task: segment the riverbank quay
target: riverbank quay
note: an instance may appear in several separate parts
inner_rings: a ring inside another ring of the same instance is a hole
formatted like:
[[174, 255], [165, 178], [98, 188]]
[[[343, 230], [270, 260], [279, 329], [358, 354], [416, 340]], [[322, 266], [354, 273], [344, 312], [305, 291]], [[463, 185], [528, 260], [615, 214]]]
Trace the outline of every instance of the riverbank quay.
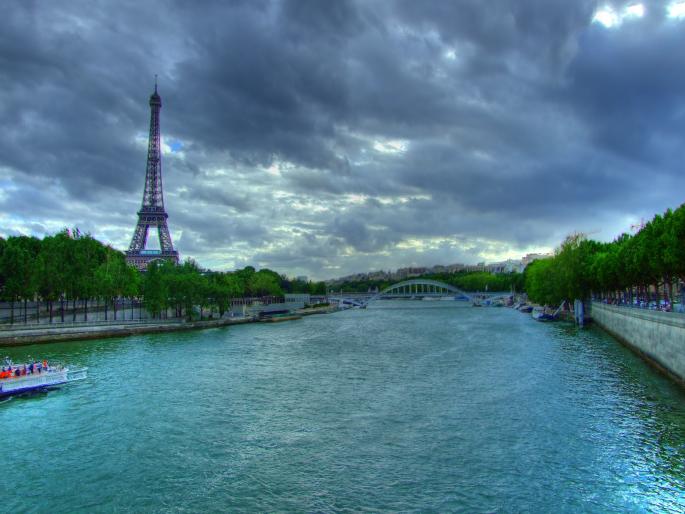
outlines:
[[16, 346], [66, 341], [96, 339], [127, 336], [137, 334], [142, 334], [179, 331], [195, 330], [220, 327], [255, 322], [254, 318], [225, 318], [216, 320], [194, 321], [189, 322], [180, 320], [151, 322], [94, 323], [90, 324], [84, 323], [62, 326], [26, 327], [0, 330], [0, 347]]
[[[40, 343], [120, 337], [139, 334], [206, 329], [256, 322], [260, 320], [255, 316], [225, 318], [213, 320], [195, 321], [174, 320], [102, 322], [45, 325], [39, 326], [21, 325], [6, 329], [0, 329], [0, 347], [27, 345]], [[337, 311], [335, 307], [326, 306], [320, 307], [299, 309], [294, 311], [295, 319], [305, 316], [320, 314], [327, 314]]]
[[330, 306], [324, 306], [322, 307], [316, 307], [297, 309], [294, 313], [300, 316], [305, 316], [321, 314], [329, 314], [340, 310], [336, 307]]
[[648, 362], [669, 376], [685, 388], [685, 314], [638, 309], [609, 305], [597, 302], [591, 302], [591, 315], [593, 320], [597, 325], [644, 358]]

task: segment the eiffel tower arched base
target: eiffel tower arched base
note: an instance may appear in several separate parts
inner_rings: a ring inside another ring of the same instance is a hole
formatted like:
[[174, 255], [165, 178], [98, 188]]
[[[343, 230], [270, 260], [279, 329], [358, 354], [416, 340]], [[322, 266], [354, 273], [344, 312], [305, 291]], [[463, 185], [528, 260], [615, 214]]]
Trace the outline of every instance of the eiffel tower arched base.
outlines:
[[145, 271], [150, 263], [157, 260], [168, 260], [178, 265], [179, 260], [179, 255], [177, 251], [165, 252], [158, 250], [143, 250], [139, 251], [126, 251], [126, 262], [141, 271]]

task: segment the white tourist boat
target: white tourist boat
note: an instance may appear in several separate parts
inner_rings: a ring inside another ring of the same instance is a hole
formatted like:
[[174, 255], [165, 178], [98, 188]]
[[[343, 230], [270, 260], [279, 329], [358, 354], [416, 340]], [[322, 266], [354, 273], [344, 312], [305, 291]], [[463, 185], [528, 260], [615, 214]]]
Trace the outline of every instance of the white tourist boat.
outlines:
[[56, 386], [70, 382], [85, 379], [87, 375], [87, 368], [80, 368], [74, 369], [58, 365], [49, 365], [46, 361], [17, 365], [6, 359], [5, 365], [0, 368], [0, 398], [19, 395], [27, 393], [44, 391]]

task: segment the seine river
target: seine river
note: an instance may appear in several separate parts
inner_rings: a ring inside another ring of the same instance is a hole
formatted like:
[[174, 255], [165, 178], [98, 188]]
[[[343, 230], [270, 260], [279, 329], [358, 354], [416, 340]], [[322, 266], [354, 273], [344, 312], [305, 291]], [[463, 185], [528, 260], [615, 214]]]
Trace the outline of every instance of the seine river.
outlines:
[[255, 324], [212, 330], [17, 348], [3, 351], [19, 361], [29, 355], [89, 367], [89, 379], [46, 394], [0, 402], [0, 428], [3, 469], [0, 481], [0, 509], [4, 512], [320, 512], [681, 512], [685, 510], [685, 393], [596, 328], [582, 331], [566, 324], [541, 324], [511, 309], [475, 309], [452, 302], [397, 302], [379, 302], [366, 310], [354, 310], [277, 324]]

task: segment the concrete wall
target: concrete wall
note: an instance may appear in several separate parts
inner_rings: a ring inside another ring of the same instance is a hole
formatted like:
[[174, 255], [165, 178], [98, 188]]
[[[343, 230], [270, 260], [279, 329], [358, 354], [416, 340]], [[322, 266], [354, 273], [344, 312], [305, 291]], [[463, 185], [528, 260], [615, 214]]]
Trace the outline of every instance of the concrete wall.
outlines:
[[300, 294], [290, 294], [286, 293], [284, 296], [284, 302], [287, 304], [293, 303], [302, 304], [302, 305], [311, 303], [311, 295], [306, 293]]
[[591, 308], [591, 315], [594, 322], [620, 340], [639, 352], [685, 385], [685, 315], [681, 314], [611, 306], [593, 301]]
[[225, 319], [189, 322], [175, 321], [175, 322], [104, 324], [74, 326], [66, 327], [57, 325], [51, 328], [10, 330], [0, 330], [0, 347], [64, 341], [121, 337], [136, 334], [177, 331], [211, 328], [250, 322], [252, 320], [245, 318], [240, 318], [235, 320], [224, 318]]

